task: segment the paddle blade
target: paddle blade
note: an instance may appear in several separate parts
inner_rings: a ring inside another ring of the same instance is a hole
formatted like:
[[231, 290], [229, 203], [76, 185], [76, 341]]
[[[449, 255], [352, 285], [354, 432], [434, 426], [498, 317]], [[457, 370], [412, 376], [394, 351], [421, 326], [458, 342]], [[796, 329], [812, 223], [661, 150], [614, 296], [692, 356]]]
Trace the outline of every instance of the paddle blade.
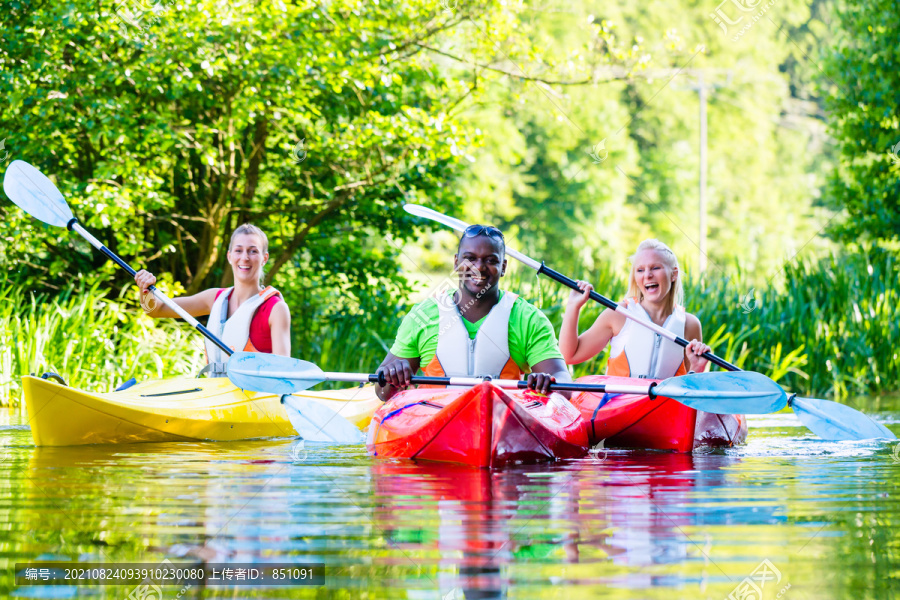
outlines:
[[364, 442], [364, 435], [359, 429], [338, 413], [312, 399], [292, 396], [284, 396], [283, 403], [290, 421], [300, 436], [305, 440], [317, 442], [327, 442], [343, 444], [358, 444]]
[[309, 362], [273, 354], [250, 352], [234, 352], [229, 359], [227, 371], [230, 381], [240, 388], [246, 390], [282, 395], [305, 390], [326, 380], [319, 366]]
[[653, 394], [674, 399], [690, 407], [707, 412], [722, 414], [760, 414], [776, 412], [786, 406], [787, 398], [784, 390], [769, 378], [759, 373], [744, 371], [737, 372], [719, 372], [691, 374], [664, 380], [653, 388]]
[[461, 232], [465, 230], [469, 225], [463, 221], [442, 214], [432, 209], [422, 206], [414, 204], [404, 204], [404, 210], [411, 214], [439, 222]]
[[14, 203], [27, 213], [48, 224], [56, 226], [64, 227], [72, 220], [73, 215], [61, 193], [51, 181], [37, 169], [28, 163], [20, 160], [15, 160], [9, 165], [4, 176], [3, 187], [6, 194]]
[[824, 440], [837, 441], [876, 439], [880, 438], [889, 439], [897, 439], [896, 435], [884, 426], [876, 422], [870, 417], [846, 405], [827, 400], [795, 397], [791, 403], [792, 408], [802, 423], [813, 432]]

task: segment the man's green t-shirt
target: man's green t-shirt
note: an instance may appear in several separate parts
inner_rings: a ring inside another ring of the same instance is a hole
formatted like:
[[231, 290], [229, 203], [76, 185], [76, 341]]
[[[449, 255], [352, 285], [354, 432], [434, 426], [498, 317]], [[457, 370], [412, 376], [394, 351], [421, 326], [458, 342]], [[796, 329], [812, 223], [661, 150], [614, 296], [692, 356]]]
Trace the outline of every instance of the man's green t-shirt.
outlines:
[[[538, 309], [520, 297], [514, 302], [510, 315], [508, 335], [509, 355], [523, 373], [530, 372], [532, 366], [544, 360], [562, 357], [553, 328], [548, 318]], [[439, 311], [435, 298], [430, 297], [416, 305], [403, 320], [398, 331], [397, 337], [391, 349], [391, 353], [401, 358], [421, 358], [420, 366], [423, 370], [432, 360], [437, 350], [439, 327]], [[468, 332], [470, 339], [474, 339], [478, 330], [487, 316], [475, 323], [471, 323], [463, 317], [462, 321]], [[447, 294], [453, 294], [455, 290], [449, 290]]]

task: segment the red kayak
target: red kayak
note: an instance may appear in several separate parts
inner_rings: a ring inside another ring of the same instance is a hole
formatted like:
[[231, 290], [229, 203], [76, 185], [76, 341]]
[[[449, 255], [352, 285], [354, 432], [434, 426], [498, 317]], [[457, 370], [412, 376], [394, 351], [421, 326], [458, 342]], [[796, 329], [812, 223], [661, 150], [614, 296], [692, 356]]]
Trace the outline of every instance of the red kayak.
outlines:
[[495, 467], [509, 464], [582, 457], [587, 454], [588, 435], [582, 415], [559, 394], [543, 395], [525, 390], [502, 390], [486, 382], [466, 390], [435, 388], [409, 390], [399, 393], [376, 411], [368, 430], [367, 450], [377, 458], [404, 458], [459, 463], [482, 467]]
[[[660, 397], [651, 400], [647, 395], [624, 394], [603, 394], [583, 392], [573, 396], [571, 401], [580, 411], [588, 425], [588, 433], [592, 446], [604, 440], [604, 447], [638, 448], [690, 452], [698, 446], [731, 446], [745, 442], [747, 433], [747, 423], [744, 415], [722, 415], [700, 412], [671, 399]], [[578, 383], [632, 385], [649, 385], [654, 380], [603, 376], [588, 376], [578, 379]]]

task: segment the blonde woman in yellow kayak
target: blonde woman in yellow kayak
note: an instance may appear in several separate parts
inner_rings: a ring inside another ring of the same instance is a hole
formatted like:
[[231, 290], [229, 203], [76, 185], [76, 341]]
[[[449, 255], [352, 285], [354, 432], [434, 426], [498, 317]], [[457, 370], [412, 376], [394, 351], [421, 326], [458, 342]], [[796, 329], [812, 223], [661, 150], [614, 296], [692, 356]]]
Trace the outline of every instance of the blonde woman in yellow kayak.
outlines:
[[621, 314], [622, 309], [615, 311], [605, 309], [590, 328], [579, 336], [578, 319], [580, 311], [588, 300], [592, 285], [583, 281], [578, 282], [580, 292], [573, 290], [568, 301], [559, 337], [560, 349], [568, 364], [579, 364], [594, 357], [611, 344], [607, 375], [659, 379], [705, 370], [708, 361], [700, 356], [711, 349], [702, 342], [702, 327], [698, 318], [683, 309], [684, 295], [677, 258], [667, 245], [657, 239], [649, 239], [642, 242], [631, 259], [632, 265], [627, 298], [622, 304], [628, 311], [646, 321], [650, 321], [690, 341], [687, 347], [683, 348]]
[[[207, 328], [233, 350], [255, 351], [290, 356], [290, 312], [280, 293], [274, 287], [262, 285], [263, 268], [269, 258], [267, 237], [262, 230], [250, 223], [238, 227], [232, 235], [226, 256], [233, 272], [234, 284], [232, 288], [211, 288], [190, 296], [174, 298], [174, 302], [194, 317], [211, 314]], [[135, 280], [142, 292], [142, 304], [149, 315], [155, 318], [176, 317], [176, 313], [163, 305], [147, 305], [154, 300], [147, 289], [156, 282], [156, 277], [144, 269], [136, 273]], [[206, 352], [209, 365], [204, 370], [214, 377], [225, 376], [225, 367], [228, 357], [212, 342], [206, 341]]]

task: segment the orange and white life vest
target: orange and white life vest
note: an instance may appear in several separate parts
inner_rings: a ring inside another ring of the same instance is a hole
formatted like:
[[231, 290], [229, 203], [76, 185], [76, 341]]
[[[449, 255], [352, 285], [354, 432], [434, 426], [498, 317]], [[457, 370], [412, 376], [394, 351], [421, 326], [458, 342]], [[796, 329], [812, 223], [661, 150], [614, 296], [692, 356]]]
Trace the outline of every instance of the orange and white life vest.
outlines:
[[[606, 375], [658, 379], [663, 379], [687, 373], [684, 361], [684, 349], [631, 319], [627, 319], [619, 334], [612, 338], [610, 356]], [[674, 311], [666, 320], [663, 327], [680, 337], [684, 336], [686, 317], [683, 307], [676, 306]], [[643, 320], [651, 321], [650, 316], [638, 302], [616, 310], [627, 311]]]
[[436, 298], [439, 312], [439, 325], [437, 349], [434, 357], [422, 371], [426, 376], [447, 377], [461, 377], [490, 376], [494, 378], [519, 379], [522, 375], [518, 366], [511, 358], [508, 345], [509, 321], [513, 305], [519, 296], [510, 292], [505, 292], [499, 302], [491, 310], [479, 329], [474, 339], [470, 339], [458, 308], [451, 296]]
[[[229, 319], [228, 314], [228, 300], [234, 288], [229, 288], [218, 295], [211, 309], [207, 328], [212, 334], [220, 339], [232, 350], [253, 351], [257, 350], [250, 341], [250, 331], [251, 323], [255, 313], [266, 300], [279, 292], [273, 286], [267, 286], [263, 291], [243, 302]], [[206, 340], [205, 345], [208, 364], [200, 373], [208, 372], [210, 377], [227, 377], [227, 362], [228, 358], [221, 349], [210, 341]]]

